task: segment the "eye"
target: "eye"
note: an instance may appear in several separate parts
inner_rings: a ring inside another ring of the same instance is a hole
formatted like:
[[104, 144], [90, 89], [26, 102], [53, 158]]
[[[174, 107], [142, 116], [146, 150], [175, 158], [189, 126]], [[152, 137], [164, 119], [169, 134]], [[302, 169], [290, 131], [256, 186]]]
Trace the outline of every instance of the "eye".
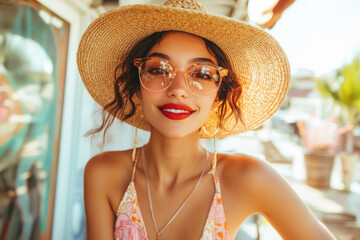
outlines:
[[189, 69], [188, 76], [195, 80], [209, 81], [216, 80], [216, 69], [210, 66], [201, 64], [198, 64]]
[[211, 75], [205, 73], [199, 72], [193, 72], [189, 75], [193, 78], [204, 80], [210, 80], [212, 79]]
[[162, 68], [152, 68], [147, 71], [147, 72], [153, 75], [159, 75], [168, 74], [168, 71], [166, 69]]

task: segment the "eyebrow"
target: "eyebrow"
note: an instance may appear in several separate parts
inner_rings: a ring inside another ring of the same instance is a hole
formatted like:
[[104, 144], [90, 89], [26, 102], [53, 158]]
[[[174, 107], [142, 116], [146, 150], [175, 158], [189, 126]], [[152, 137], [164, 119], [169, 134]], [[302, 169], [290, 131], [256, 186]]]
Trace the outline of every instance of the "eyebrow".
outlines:
[[[202, 62], [206, 62], [210, 63], [215, 64], [210, 58], [204, 58], [200, 57], [198, 58], [194, 58], [189, 61], [191, 63]], [[150, 53], [149, 57], [159, 57], [169, 61], [171, 61], [171, 59], [168, 55], [161, 53], [155, 52], [151, 54]]]

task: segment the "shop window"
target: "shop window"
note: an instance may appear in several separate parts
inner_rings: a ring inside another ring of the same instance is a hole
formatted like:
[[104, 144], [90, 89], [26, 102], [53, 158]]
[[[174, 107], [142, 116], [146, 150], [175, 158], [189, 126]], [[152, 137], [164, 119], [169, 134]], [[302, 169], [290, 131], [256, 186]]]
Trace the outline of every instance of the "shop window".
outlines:
[[52, 221], [59, 146], [62, 111], [69, 32], [69, 24], [58, 16], [34, 0], [20, 1], [0, 1], [0, 239], [50, 239]]

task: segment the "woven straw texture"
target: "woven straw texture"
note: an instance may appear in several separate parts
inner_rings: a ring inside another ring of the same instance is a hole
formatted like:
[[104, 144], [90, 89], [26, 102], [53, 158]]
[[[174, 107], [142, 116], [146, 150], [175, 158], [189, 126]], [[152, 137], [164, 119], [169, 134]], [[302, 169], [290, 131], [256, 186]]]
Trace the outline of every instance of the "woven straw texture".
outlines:
[[[116, 66], [121, 63], [132, 47], [143, 38], [155, 32], [164, 31], [184, 31], [207, 39], [218, 45], [228, 57], [239, 82], [242, 87], [242, 94], [238, 103], [241, 110], [246, 127], [240, 123], [235, 125], [235, 118], [228, 118], [225, 124], [227, 130], [218, 129], [215, 137], [222, 137], [239, 133], [256, 128], [276, 112], [281, 105], [286, 95], [290, 79], [290, 68], [286, 55], [275, 39], [265, 31], [255, 26], [226, 17], [207, 14], [205, 8], [194, 0], [188, 1], [173, 1], [165, 2], [166, 6], [144, 5], [131, 5], [109, 11], [97, 18], [86, 30], [81, 39], [77, 55], [77, 61], [80, 73], [85, 86], [92, 97], [103, 107], [114, 99], [113, 81]], [[141, 100], [134, 96], [137, 104], [137, 110], [134, 116], [125, 121], [130, 124], [145, 130], [151, 130], [142, 113]], [[216, 132], [216, 128], [218, 121], [217, 108], [215, 106], [204, 126], [209, 134]], [[210, 138], [201, 129], [200, 138]]]

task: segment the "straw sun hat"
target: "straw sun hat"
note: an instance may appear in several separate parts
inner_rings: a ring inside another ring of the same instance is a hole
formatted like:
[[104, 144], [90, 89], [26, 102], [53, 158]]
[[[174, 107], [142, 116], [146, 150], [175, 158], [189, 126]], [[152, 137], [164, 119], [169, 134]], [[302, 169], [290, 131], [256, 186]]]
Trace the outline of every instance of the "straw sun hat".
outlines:
[[[230, 131], [218, 129], [215, 137], [223, 137], [256, 128], [276, 112], [281, 105], [287, 92], [290, 78], [290, 69], [286, 55], [275, 39], [268, 33], [256, 26], [227, 17], [208, 14], [205, 8], [195, 0], [167, 0], [163, 6], [147, 5], [133, 5], [122, 7], [106, 12], [90, 24], [82, 36], [77, 55], [77, 60], [79, 71], [85, 86], [90, 94], [100, 105], [104, 106], [114, 99], [114, 72], [117, 65], [121, 64], [132, 47], [139, 41], [155, 32], [166, 31], [180, 31], [190, 33], [208, 39], [220, 47], [227, 56], [238, 80], [242, 88], [242, 93], [238, 103], [246, 128], [240, 123], [235, 126], [235, 118], [228, 118], [224, 124]], [[137, 112], [125, 122], [142, 129], [149, 130], [150, 126], [144, 118], [142, 113], [141, 100], [134, 94], [134, 100], [137, 105]], [[209, 117], [204, 126], [208, 133], [215, 133], [218, 120], [217, 106], [211, 112]], [[205, 138], [210, 137], [201, 130], [200, 137]]]

